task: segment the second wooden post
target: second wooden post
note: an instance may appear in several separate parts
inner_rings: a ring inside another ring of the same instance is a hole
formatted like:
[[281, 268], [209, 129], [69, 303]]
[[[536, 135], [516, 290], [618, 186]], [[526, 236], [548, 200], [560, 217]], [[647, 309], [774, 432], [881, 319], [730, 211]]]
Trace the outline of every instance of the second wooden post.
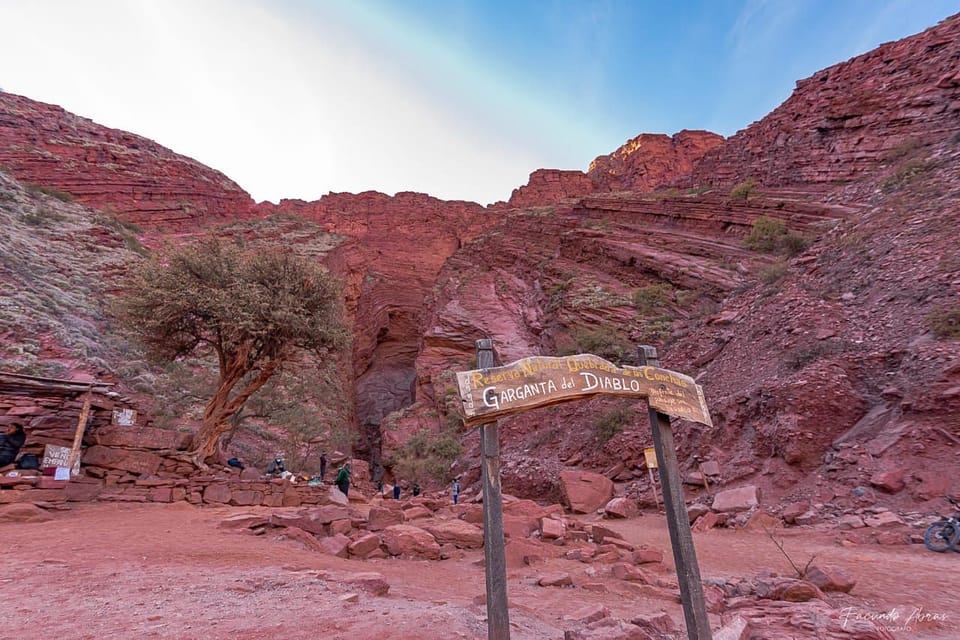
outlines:
[[[499, 464], [499, 438], [497, 421], [480, 425], [484, 532], [484, 546], [488, 632], [488, 640], [509, 640], [510, 634], [507, 593], [501, 486]], [[476, 341], [478, 369], [488, 369], [494, 367], [493, 346], [492, 340], [484, 339]]]

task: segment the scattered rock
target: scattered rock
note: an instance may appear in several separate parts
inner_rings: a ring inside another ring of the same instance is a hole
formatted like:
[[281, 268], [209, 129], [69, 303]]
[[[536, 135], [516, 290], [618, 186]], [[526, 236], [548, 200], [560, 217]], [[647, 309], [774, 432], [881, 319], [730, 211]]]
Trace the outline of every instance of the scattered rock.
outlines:
[[748, 485], [738, 488], [726, 490], [718, 493], [715, 497], [712, 507], [713, 511], [722, 512], [736, 512], [747, 511], [759, 505], [760, 491], [755, 485]]

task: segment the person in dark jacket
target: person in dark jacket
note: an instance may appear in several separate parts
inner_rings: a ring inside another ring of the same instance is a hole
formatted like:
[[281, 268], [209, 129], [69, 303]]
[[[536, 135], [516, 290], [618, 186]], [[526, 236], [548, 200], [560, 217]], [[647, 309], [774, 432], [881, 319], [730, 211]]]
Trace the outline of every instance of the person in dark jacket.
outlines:
[[348, 495], [350, 480], [350, 464], [346, 463], [341, 467], [335, 480], [335, 484], [344, 495]]
[[319, 461], [319, 479], [321, 483], [324, 481], [325, 473], [328, 462], [328, 459], [325, 451], [321, 453]]
[[15, 460], [26, 439], [25, 433], [21, 425], [16, 424], [9, 426], [4, 434], [0, 434], [0, 467], [10, 464]]

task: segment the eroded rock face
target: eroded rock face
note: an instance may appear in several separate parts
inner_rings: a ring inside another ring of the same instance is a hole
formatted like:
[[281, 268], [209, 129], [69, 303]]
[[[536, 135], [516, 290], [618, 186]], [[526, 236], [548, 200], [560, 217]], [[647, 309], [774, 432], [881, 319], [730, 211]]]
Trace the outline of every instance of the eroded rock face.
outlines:
[[9, 93], [0, 93], [0, 164], [21, 182], [56, 188], [73, 196], [77, 201], [94, 208], [114, 211], [124, 220], [145, 226], [164, 225], [191, 225], [214, 218], [232, 218], [245, 216], [253, 204], [251, 197], [223, 174], [140, 136], [99, 125], [88, 119], [69, 113], [61, 108]]
[[960, 131], [960, 78], [957, 74], [957, 62], [960, 57], [960, 20], [955, 16], [915, 36], [892, 43], [823, 70], [799, 82], [791, 97], [766, 117], [730, 138], [722, 145], [708, 152], [692, 171], [692, 184], [732, 185], [751, 176], [765, 186], [827, 184], [858, 179], [888, 164], [902, 159], [914, 146], [945, 139]]
[[543, 169], [539, 169], [530, 174], [527, 184], [514, 190], [508, 204], [513, 207], [532, 207], [548, 205], [569, 198], [573, 198], [585, 195], [597, 190], [597, 186], [590, 176], [580, 171]]
[[671, 137], [664, 134], [641, 134], [627, 142], [612, 154], [600, 156], [591, 162], [588, 176], [597, 186], [597, 191], [650, 191], [660, 186], [671, 183], [678, 178], [689, 173], [705, 153], [721, 144], [725, 138], [712, 132], [683, 130]]
[[419, 319], [436, 277], [444, 263], [460, 246], [473, 238], [486, 224], [483, 207], [471, 202], [439, 200], [424, 194], [404, 192], [391, 197], [377, 192], [358, 194], [329, 194], [318, 201], [284, 200], [277, 204], [261, 203], [256, 211], [263, 215], [281, 212], [303, 216], [346, 239], [329, 255], [328, 264], [346, 283], [347, 310], [353, 323], [354, 346], [353, 363], [357, 404], [357, 417], [360, 425], [378, 425], [386, 414], [412, 404], [414, 397], [415, 361], [420, 340]]

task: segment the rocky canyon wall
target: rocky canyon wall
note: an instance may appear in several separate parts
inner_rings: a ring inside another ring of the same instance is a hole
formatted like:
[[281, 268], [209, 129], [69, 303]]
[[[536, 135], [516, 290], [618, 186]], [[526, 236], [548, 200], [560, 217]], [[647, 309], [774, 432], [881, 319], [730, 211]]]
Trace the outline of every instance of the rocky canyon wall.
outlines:
[[685, 185], [732, 185], [751, 177], [768, 187], [811, 184], [835, 185], [863, 178], [900, 159], [911, 147], [938, 142], [960, 133], [960, 20], [956, 15], [915, 36], [881, 46], [869, 52], [823, 70], [806, 79], [798, 81], [792, 96], [767, 116], [731, 137], [726, 143], [707, 152], [693, 170]]
[[90, 207], [115, 213], [125, 221], [147, 226], [164, 225], [194, 226], [200, 222], [246, 215], [253, 202], [247, 193], [223, 174], [140, 136], [103, 126], [58, 107], [0, 91], [0, 167], [23, 183], [55, 188], [72, 196], [79, 202]]

